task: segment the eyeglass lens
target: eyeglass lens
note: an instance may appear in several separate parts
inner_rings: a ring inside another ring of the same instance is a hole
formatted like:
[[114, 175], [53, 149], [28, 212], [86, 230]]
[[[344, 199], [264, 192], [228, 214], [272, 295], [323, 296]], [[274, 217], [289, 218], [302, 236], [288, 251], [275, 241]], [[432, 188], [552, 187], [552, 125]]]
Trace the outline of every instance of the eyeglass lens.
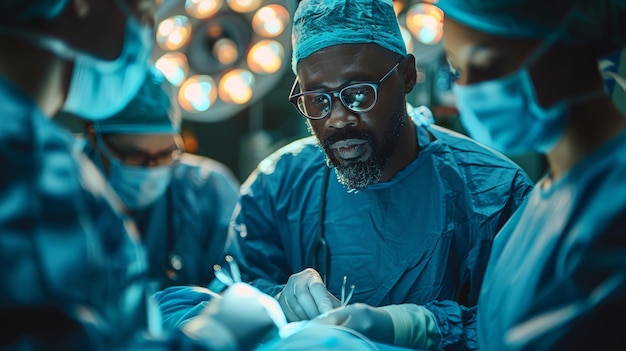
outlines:
[[326, 116], [329, 112], [331, 105], [331, 101], [332, 95], [338, 96], [345, 107], [355, 112], [364, 112], [371, 108], [376, 102], [376, 88], [375, 84], [361, 83], [344, 87], [342, 90], [333, 94], [329, 93], [315, 92], [305, 93], [297, 98], [297, 102], [298, 108], [307, 116], [313, 118], [320, 118]]

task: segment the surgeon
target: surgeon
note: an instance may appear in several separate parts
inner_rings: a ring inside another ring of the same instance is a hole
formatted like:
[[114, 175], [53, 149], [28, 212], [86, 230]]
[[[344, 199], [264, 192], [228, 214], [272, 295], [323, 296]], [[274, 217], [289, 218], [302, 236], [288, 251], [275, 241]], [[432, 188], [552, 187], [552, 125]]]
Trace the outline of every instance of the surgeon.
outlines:
[[503, 1], [440, 0], [438, 4], [445, 13], [444, 42], [451, 66], [459, 73], [454, 89], [463, 124], [473, 137], [503, 152], [540, 152], [546, 155], [550, 170], [539, 182], [527, 201], [510, 220], [496, 238], [479, 299], [476, 331], [480, 350], [612, 350], [624, 348], [623, 320], [626, 310], [626, 119], [604, 89], [598, 59], [626, 46], [626, 2], [622, 0], [533, 0]]
[[[3, 319], [0, 340], [1, 350], [217, 350], [217, 341], [189, 333], [168, 334], [160, 332], [158, 310], [147, 297], [152, 291], [147, 287], [145, 254], [133, 222], [123, 216], [123, 209], [104, 179], [88, 159], [76, 152], [72, 135], [50, 119], [63, 110], [95, 120], [117, 113], [133, 98], [144, 80], [152, 44], [152, 31], [155, 6], [154, 1], [9, 0], [0, 2], [0, 158], [3, 166], [0, 178], [0, 313]], [[214, 318], [199, 318], [196, 323], [202, 324]]]
[[177, 105], [170, 100], [172, 89], [157, 69], [151, 69], [137, 96], [120, 112], [110, 118], [86, 124], [85, 134], [88, 142], [84, 140], [82, 150], [106, 176], [108, 182], [118, 195], [136, 223], [148, 253], [149, 277], [158, 290], [174, 285], [207, 285], [213, 277], [213, 266], [221, 259], [231, 215], [238, 198], [239, 184], [231, 172], [225, 165], [209, 158], [183, 153], [180, 135], [181, 115]]
[[[264, 160], [242, 186], [240, 201], [235, 211], [227, 251], [241, 263], [244, 279], [279, 301], [288, 321], [309, 320], [338, 306], [354, 303], [343, 309], [351, 313], [343, 325], [365, 335], [375, 341], [406, 347], [425, 349], [458, 344], [463, 333], [462, 318], [475, 305], [494, 236], [511, 215], [523, 202], [533, 185], [525, 173], [511, 161], [465, 137], [427, 122], [418, 109], [407, 110], [406, 96], [416, 84], [415, 57], [406, 52], [391, 0], [304, 0], [299, 3], [293, 22], [293, 69], [298, 76], [288, 97], [311, 131], [312, 136], [294, 142]], [[420, 320], [419, 327], [409, 330], [402, 327], [412, 320]]]
[[[0, 177], [0, 260], [3, 268], [0, 274], [0, 314], [4, 319], [1, 342], [3, 349], [90, 349], [87, 343], [95, 340], [99, 346], [115, 345], [148, 328], [143, 278], [146, 267], [137, 234], [131, 222], [119, 217], [120, 209], [109, 194], [102, 178], [90, 162], [73, 153], [71, 136], [50, 119], [61, 109], [95, 119], [117, 113], [138, 90], [144, 78], [151, 49], [154, 4], [150, 2], [122, 1], [53, 1], [21, 0], [0, 2], [0, 94], [0, 157], [3, 167]], [[105, 223], [100, 215], [112, 218]]]

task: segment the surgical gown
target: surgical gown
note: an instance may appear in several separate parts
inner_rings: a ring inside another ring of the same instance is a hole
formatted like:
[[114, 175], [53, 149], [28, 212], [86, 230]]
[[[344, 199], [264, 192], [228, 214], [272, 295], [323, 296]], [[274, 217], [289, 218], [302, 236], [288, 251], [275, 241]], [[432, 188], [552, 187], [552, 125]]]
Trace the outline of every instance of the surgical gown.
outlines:
[[442, 331], [444, 345], [455, 345], [463, 342], [463, 318], [474, 311], [452, 303], [427, 304], [432, 301], [449, 300], [459, 301], [467, 307], [475, 306], [495, 234], [523, 202], [534, 184], [518, 166], [504, 157], [459, 134], [440, 127], [416, 122], [418, 138], [421, 148], [420, 155], [389, 181], [375, 184], [358, 191], [347, 191], [337, 180], [333, 170], [329, 174], [327, 191], [321, 194], [326, 167], [325, 157], [314, 136], [297, 141], [281, 149], [263, 161], [242, 187], [240, 203], [235, 212], [228, 253], [232, 253], [241, 265], [245, 279], [265, 293], [275, 297], [291, 275], [310, 266], [318, 239], [321, 198], [325, 197], [323, 228], [330, 264], [327, 274], [327, 289], [336, 296], [341, 296], [343, 277], [347, 277], [347, 284], [356, 286], [351, 302], [361, 302], [376, 306], [407, 303], [424, 304], [433, 312]]
[[[145, 283], [145, 256], [132, 222], [122, 219], [103, 179], [90, 161], [73, 153], [72, 136], [46, 117], [30, 98], [0, 76], [0, 165], [0, 263], [0, 315], [4, 318], [1, 344], [3, 349], [89, 349], [83, 344], [74, 342], [81, 329], [101, 346], [117, 344], [137, 332], [146, 328], [148, 324]], [[110, 218], [104, 222], [102, 214]]]
[[550, 183], [548, 177], [540, 181], [525, 206], [518, 211], [496, 238], [490, 264], [486, 273], [478, 310], [478, 336], [481, 350], [504, 350], [591, 349], [604, 350], [622, 349], [626, 343], [623, 338], [626, 292], [626, 134], [622, 134], [606, 144], [583, 160], [562, 177]]
[[[221, 260], [232, 212], [239, 197], [239, 183], [226, 166], [212, 159], [190, 154], [184, 154], [174, 165], [171, 181], [166, 193], [148, 207], [133, 214], [147, 251], [149, 266], [148, 270], [150, 279], [158, 290], [175, 285], [207, 285], [213, 278], [213, 265]], [[86, 140], [79, 140], [85, 153], [102, 170], [102, 165], [97, 153]], [[172, 263], [181, 263], [178, 270]]]

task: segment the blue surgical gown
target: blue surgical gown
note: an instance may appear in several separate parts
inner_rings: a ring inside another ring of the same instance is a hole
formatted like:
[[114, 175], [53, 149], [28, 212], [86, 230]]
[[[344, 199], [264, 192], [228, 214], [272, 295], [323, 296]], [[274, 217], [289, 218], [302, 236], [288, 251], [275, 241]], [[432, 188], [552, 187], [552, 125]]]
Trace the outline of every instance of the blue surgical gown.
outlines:
[[[622, 134], [606, 144], [583, 160], [562, 177], [550, 183], [548, 178], [541, 180], [525, 205], [510, 220], [495, 240], [489, 267], [486, 273], [478, 310], [478, 337], [481, 350], [609, 349], [624, 349], [623, 333], [615, 330], [623, 330], [626, 295], [624, 279], [626, 275], [626, 134]], [[613, 286], [616, 277], [623, 281]], [[616, 308], [595, 308], [609, 305]]]
[[[171, 182], [166, 193], [148, 207], [133, 214], [147, 251], [149, 266], [149, 277], [158, 290], [175, 285], [207, 285], [213, 278], [213, 265], [219, 262], [222, 256], [231, 216], [239, 196], [239, 182], [225, 165], [212, 159], [190, 154], [183, 154], [177, 163], [173, 166]], [[89, 142], [79, 139], [84, 152], [102, 171], [102, 165], [98, 154]], [[170, 263], [171, 254], [177, 255], [183, 266], [178, 270], [173, 270]]]
[[[44, 115], [31, 99], [2, 77], [0, 77], [0, 162], [0, 263], [0, 314], [3, 320], [2, 347], [69, 349], [72, 345], [54, 345], [49, 335], [53, 335], [63, 342], [72, 339], [63, 326], [78, 321], [101, 346], [115, 344], [147, 327], [145, 276], [145, 255], [132, 222], [123, 219], [114, 203], [104, 180], [91, 161], [74, 153], [72, 136]], [[37, 331], [47, 330], [48, 339], [37, 345]], [[103, 215], [109, 216], [105, 222]]]
[[[424, 304], [438, 300], [457, 300], [469, 307], [476, 305], [479, 291], [495, 235], [530, 192], [534, 184], [517, 165], [501, 155], [461, 135], [437, 126], [419, 123], [416, 129], [422, 149], [419, 156], [389, 181], [375, 184], [358, 191], [347, 191], [337, 180], [333, 170], [330, 175], [325, 196], [324, 236], [329, 248], [330, 265], [327, 277], [327, 288], [336, 296], [341, 296], [342, 277], [347, 276], [347, 285], [356, 285], [352, 302], [361, 302], [376, 306], [407, 303]], [[310, 266], [312, 250], [317, 240], [322, 185], [326, 166], [325, 157], [313, 136], [287, 145], [263, 161], [242, 187], [240, 203], [235, 211], [228, 252], [240, 262], [245, 279], [265, 293], [275, 297], [291, 275]], [[437, 319], [442, 331], [444, 345], [455, 345], [463, 342], [463, 316], [474, 312], [456, 304], [427, 304]]]

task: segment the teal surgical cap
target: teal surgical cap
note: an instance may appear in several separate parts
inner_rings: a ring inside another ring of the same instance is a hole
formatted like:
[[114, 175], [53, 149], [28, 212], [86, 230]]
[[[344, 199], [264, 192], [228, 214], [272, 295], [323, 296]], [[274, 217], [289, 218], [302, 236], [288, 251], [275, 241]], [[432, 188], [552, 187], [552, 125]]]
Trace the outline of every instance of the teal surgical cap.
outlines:
[[320, 50], [333, 45], [374, 43], [393, 52], [405, 56], [407, 52], [391, 0], [302, 0], [295, 12], [293, 24], [292, 39], [293, 48], [292, 69], [297, 74], [296, 68], [299, 61]]
[[56, 17], [64, 9], [68, 2], [68, 0], [0, 0], [0, 21], [5, 22], [17, 22], [35, 19], [51, 19]]
[[626, 45], [626, 0], [439, 0], [436, 5], [443, 10], [445, 16], [467, 26], [482, 32], [505, 37], [534, 39], [545, 38], [550, 35], [557, 35], [559, 41], [595, 47], [598, 55], [605, 55]]
[[97, 122], [97, 130], [102, 133], [121, 134], [161, 134], [178, 133], [180, 129], [181, 119], [180, 109], [171, 95], [173, 89], [157, 69], [152, 68], [148, 73], [146, 78], [138, 93], [122, 111], [111, 117]]

